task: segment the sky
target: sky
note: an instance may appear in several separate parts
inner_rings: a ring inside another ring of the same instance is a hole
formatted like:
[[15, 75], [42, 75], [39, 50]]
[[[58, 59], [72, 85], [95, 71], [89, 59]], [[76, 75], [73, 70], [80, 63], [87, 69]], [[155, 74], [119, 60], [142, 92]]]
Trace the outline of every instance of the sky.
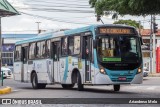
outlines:
[[[40, 22], [38, 27], [42, 30], [50, 30], [67, 29], [71, 29], [85, 26], [93, 24], [102, 24], [101, 22], [97, 22], [96, 19], [95, 15], [94, 8], [90, 8], [90, 6], [88, 2], [90, 0], [8, 0], [8, 1], [15, 9], [21, 13], [21, 15], [2, 18], [2, 34], [12, 34], [31, 33], [37, 33], [38, 25], [36, 22]], [[149, 28], [150, 26], [150, 21], [149, 23], [150, 16], [144, 17], [135, 17], [127, 15], [123, 17], [119, 17], [119, 19], [129, 19], [139, 21], [141, 21], [144, 28]], [[115, 20], [112, 19], [111, 16], [103, 16], [102, 19], [105, 24], [112, 24]]]

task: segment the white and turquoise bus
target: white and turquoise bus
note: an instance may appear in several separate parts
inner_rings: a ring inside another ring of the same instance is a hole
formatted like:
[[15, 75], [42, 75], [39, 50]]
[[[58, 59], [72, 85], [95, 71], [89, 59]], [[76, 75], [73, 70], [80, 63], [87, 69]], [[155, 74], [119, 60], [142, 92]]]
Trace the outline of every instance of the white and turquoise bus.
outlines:
[[143, 76], [142, 73], [142, 53], [141, 51], [142, 39], [138, 33], [135, 28], [129, 26], [115, 25], [91, 25], [93, 26], [84, 27], [70, 30], [55, 32], [48, 32], [40, 34], [36, 37], [16, 42], [14, 58], [14, 79], [18, 81], [25, 82], [31, 82], [34, 89], [45, 88], [47, 84], [54, 84], [58, 83], [62, 85], [63, 88], [72, 88], [76, 83], [79, 91], [84, 89], [83, 85], [113, 85], [114, 91], [120, 91], [120, 84], [138, 84], [142, 83]]

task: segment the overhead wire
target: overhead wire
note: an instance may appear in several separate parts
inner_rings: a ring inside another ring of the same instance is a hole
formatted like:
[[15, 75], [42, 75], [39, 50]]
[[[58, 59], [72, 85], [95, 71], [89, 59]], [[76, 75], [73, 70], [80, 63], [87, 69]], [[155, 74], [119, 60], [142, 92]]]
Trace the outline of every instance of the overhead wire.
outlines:
[[74, 8], [87, 9], [92, 9], [92, 8], [85, 6], [76, 6], [72, 5], [74, 6], [70, 5], [71, 6], [65, 5], [59, 5], [49, 4], [51, 5], [44, 4], [32, 3], [33, 4], [26, 3], [23, 5], [30, 5], [36, 7], [53, 7], [51, 8], [56, 7], [70, 8]]
[[[27, 8], [25, 7], [18, 7], [18, 6], [15, 8], [22, 10], [27, 10], [43, 12], [56, 12], [73, 13], [84, 13], [82, 14], [88, 13], [86, 14], [90, 13], [94, 13], [94, 11], [90, 10], [86, 10], [89, 9], [90, 9], [90, 4], [86, 5], [82, 3], [78, 2], [78, 0], [65, 0], [65, 2], [55, 1], [50, 2], [52, 1], [32, 0], [27, 0], [29, 1], [33, 1], [31, 2], [25, 2], [24, 5], [28, 5], [31, 6]], [[59, 22], [65, 23], [76, 24], [90, 25], [91, 23], [76, 22], [65, 20], [63, 20], [59, 19], [60, 17], [55, 17], [53, 18], [37, 15], [24, 12], [19, 12], [22, 14], [24, 14], [29, 16], [41, 18], [47, 20]], [[85, 17], [71, 17], [74, 18], [87, 18]], [[67, 1], [69, 2], [66, 3], [66, 1]], [[91, 17], [90, 15], [89, 17]], [[57, 19], [55, 18], [59, 18]], [[70, 2], [71, 1], [73, 2]], [[58, 9], [59, 8], [61, 9]]]
[[[76, 3], [68, 3], [64, 2], [60, 3], [56, 1], [57, 2], [50, 2], [46, 1], [36, 2], [35, 0], [33, 1], [32, 2], [33, 4], [34, 2], [37, 3], [49, 4], [53, 4], [52, 3], [57, 5], [61, 4], [62, 5], [68, 5], [81, 6], [86, 6], [90, 7], [89, 2], [87, 6], [85, 2], [85, 4], [78, 4], [76, 0]], [[30, 2], [30, 3], [31, 3], [31, 2]]]
[[90, 25], [92, 23], [86, 23], [76, 22], [63, 20], [52, 18], [47, 17], [43, 16], [36, 15], [24, 12], [20, 12], [20, 13], [25, 14], [30, 16], [37, 17], [48, 20], [60, 22], [69, 23], [73, 24], [77, 24]]
[[31, 0], [24, 0], [27, 2], [33, 2], [46, 3], [65, 3], [63, 2], [71, 3], [75, 3], [88, 4], [89, 6], [89, 1], [85, 0], [65, 0], [61, 1], [53, 0], [44, 0], [46, 1], [42, 0], [33, 0], [35, 1]]
[[35, 31], [36, 32], [38, 30], [18, 30], [8, 31], [5, 30], [1, 32], [26, 32]]
[[29, 10], [40, 11], [53, 12], [64, 12], [77, 13], [94, 13], [94, 11], [84, 10], [74, 10], [60, 9], [46, 8], [27, 8], [15, 7], [18, 9]]

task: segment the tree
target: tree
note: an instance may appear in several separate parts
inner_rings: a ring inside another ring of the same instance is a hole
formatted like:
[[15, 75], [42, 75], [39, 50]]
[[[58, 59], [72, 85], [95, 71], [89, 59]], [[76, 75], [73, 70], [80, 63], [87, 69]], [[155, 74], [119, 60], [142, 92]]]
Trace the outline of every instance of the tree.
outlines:
[[143, 26], [138, 24], [141, 24], [139, 23], [134, 20], [117, 20], [119, 21], [115, 21], [114, 24], [123, 24], [131, 26], [134, 26], [135, 28], [139, 28], [139, 25], [142, 30]]
[[133, 15], [140, 16], [140, 15], [144, 16], [154, 14], [154, 15], [156, 14], [160, 14], [160, 0], [89, 0], [89, 3], [93, 9], [94, 6], [95, 10], [95, 13], [96, 11], [97, 15], [102, 15], [106, 12], [111, 12], [108, 14], [111, 14], [115, 12], [118, 14], [123, 16], [124, 15]]

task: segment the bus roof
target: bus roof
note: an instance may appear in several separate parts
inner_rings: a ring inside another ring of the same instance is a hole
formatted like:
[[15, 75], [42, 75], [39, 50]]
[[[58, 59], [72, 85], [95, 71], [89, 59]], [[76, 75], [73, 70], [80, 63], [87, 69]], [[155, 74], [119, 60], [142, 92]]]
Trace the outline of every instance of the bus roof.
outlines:
[[106, 24], [102, 25], [92, 25], [84, 27], [74, 29], [62, 31], [57, 32], [51, 31], [42, 33], [35, 37], [29, 38], [24, 40], [18, 41], [15, 43], [17, 45], [24, 44], [26, 43], [38, 41], [50, 39], [54, 37], [66, 36], [68, 35], [80, 33], [94, 30], [95, 29], [93, 28], [106, 26], [113, 27], [111, 26], [116, 27], [125, 27], [134, 28], [134, 27], [123, 25], [109, 24]]

